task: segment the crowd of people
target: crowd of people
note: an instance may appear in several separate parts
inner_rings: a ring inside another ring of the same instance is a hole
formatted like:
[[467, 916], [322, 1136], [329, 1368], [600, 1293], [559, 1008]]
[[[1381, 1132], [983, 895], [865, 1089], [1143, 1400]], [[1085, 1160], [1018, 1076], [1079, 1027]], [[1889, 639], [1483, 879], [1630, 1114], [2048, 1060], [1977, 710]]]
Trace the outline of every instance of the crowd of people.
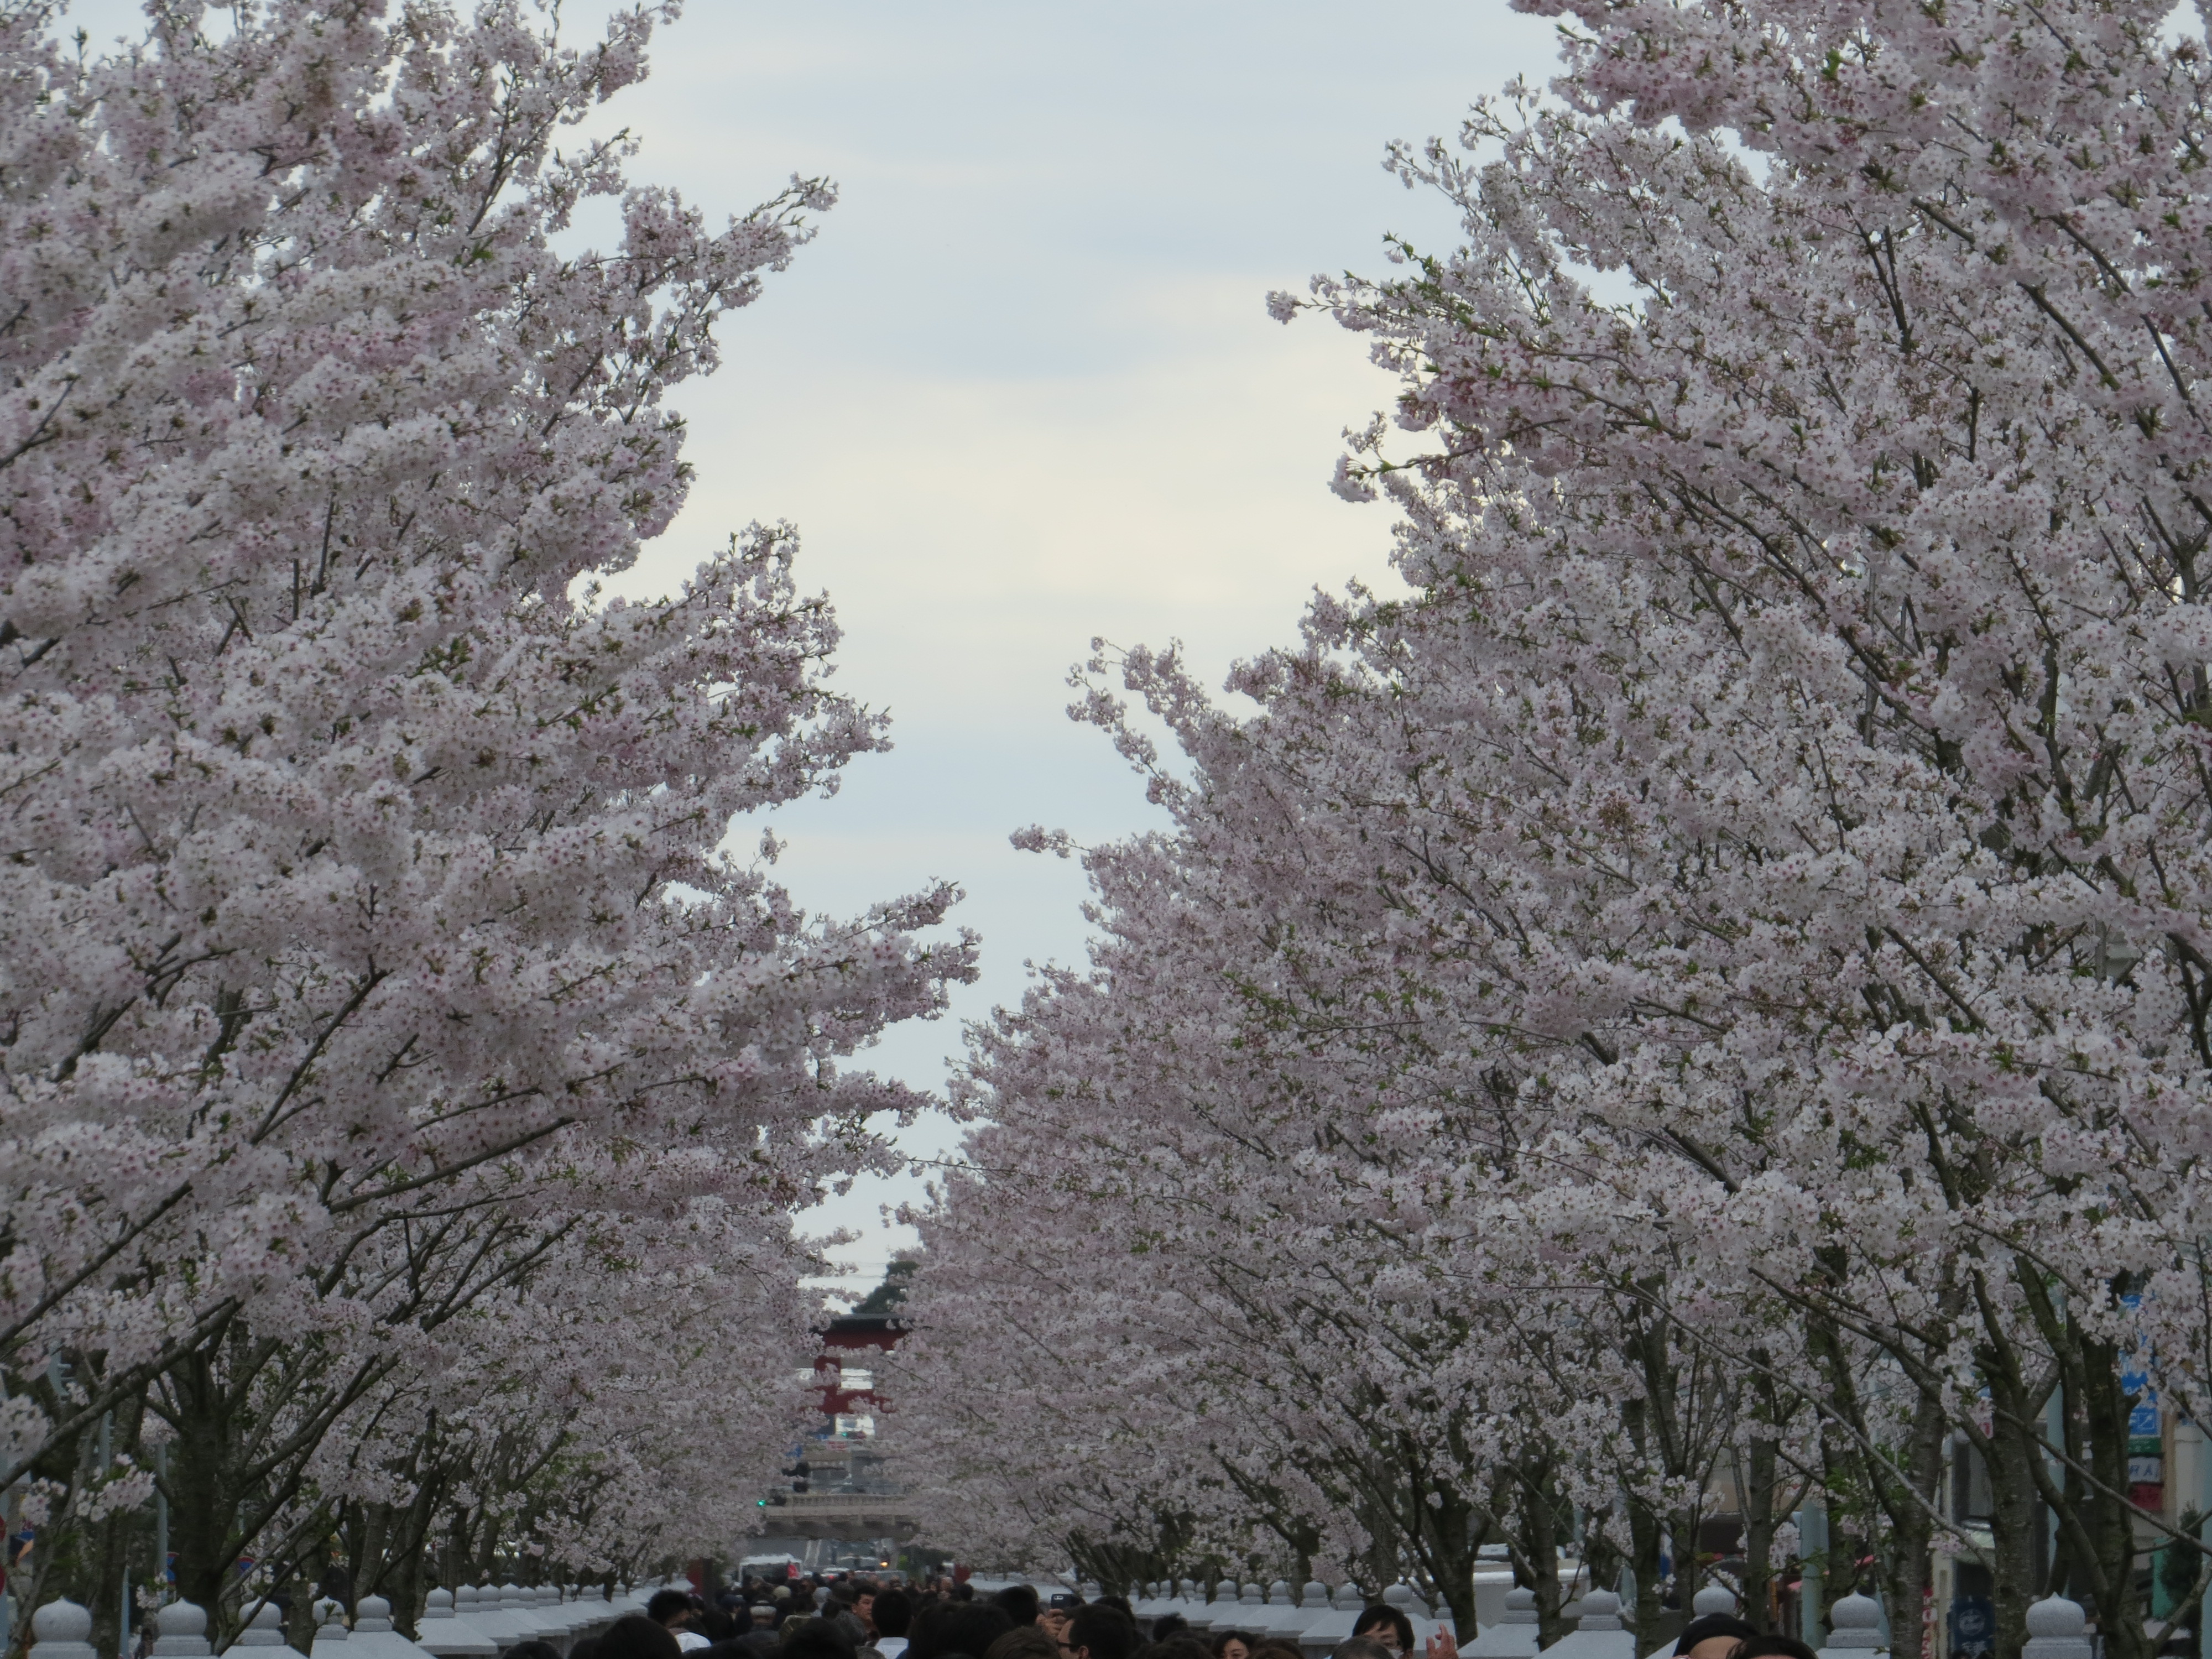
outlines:
[[[1306, 1659], [1295, 1643], [1232, 1629], [1216, 1630], [1203, 1638], [1178, 1614], [1140, 1623], [1125, 1598], [1109, 1594], [1088, 1601], [1077, 1594], [1016, 1584], [980, 1596], [970, 1585], [942, 1579], [915, 1587], [855, 1577], [770, 1583], [754, 1579], [709, 1598], [674, 1588], [656, 1592], [643, 1612], [620, 1619], [604, 1634], [576, 1642], [568, 1659]], [[1454, 1634], [1442, 1627], [1418, 1644], [1413, 1622], [1399, 1607], [1378, 1602], [1361, 1611], [1348, 1638], [1335, 1644], [1328, 1659], [1459, 1659]], [[1676, 1659], [1816, 1659], [1810, 1648], [1790, 1638], [1761, 1632], [1732, 1615], [1708, 1614], [1689, 1623], [1674, 1645]], [[508, 1648], [501, 1659], [561, 1659], [549, 1644], [527, 1642]]]
[[[577, 1642], [568, 1659], [1304, 1659], [1295, 1644], [1228, 1629], [1201, 1640], [1180, 1617], [1168, 1616], [1142, 1627], [1124, 1597], [1109, 1595], [1090, 1601], [1072, 1592], [1045, 1593], [1023, 1583], [979, 1596], [971, 1585], [941, 1579], [913, 1587], [851, 1577], [769, 1583], [754, 1578], [710, 1598], [674, 1588], [654, 1594], [643, 1613], [625, 1616], [601, 1635]], [[1365, 1611], [1354, 1639], [1338, 1644], [1334, 1659], [1417, 1659], [1413, 1628], [1402, 1613], [1384, 1604]], [[501, 1659], [559, 1659], [548, 1644], [526, 1642], [507, 1649]], [[1449, 1632], [1430, 1638], [1419, 1659], [1458, 1659]]]

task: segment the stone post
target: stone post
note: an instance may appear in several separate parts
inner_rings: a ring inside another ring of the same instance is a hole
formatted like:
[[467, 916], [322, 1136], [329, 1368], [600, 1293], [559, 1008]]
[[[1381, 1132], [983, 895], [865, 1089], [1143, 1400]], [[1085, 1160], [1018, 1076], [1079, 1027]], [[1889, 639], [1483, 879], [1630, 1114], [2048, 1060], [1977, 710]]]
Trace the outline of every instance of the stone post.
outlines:
[[1881, 1607], [1874, 1598], [1859, 1593], [1840, 1597], [1830, 1612], [1832, 1629], [1827, 1644], [1819, 1650], [1820, 1659], [1870, 1659], [1875, 1653], [1886, 1650], [1888, 1644], [1883, 1639]]
[[2064, 1597], [2052, 1596], [2034, 1603], [2027, 1609], [2027, 1620], [2029, 1638], [2023, 1648], [2023, 1659], [2092, 1659], [2093, 1647], [2086, 1633], [2086, 1612], [2078, 1603]]
[[31, 1619], [33, 1640], [29, 1650], [31, 1659], [96, 1659], [95, 1651], [88, 1639], [93, 1624], [90, 1610], [63, 1598], [47, 1603], [37, 1609]]

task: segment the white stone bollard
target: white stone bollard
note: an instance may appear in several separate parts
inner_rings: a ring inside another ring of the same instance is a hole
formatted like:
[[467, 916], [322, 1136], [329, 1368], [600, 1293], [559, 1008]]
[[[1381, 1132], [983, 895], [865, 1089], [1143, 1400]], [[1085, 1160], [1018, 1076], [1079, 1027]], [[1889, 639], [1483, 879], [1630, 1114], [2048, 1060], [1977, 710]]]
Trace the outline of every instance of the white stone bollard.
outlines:
[[348, 1659], [348, 1650], [340, 1646], [350, 1639], [342, 1606], [332, 1599], [313, 1603], [313, 1609], [318, 1620], [317, 1628], [311, 1642], [310, 1659]]
[[273, 1602], [263, 1601], [233, 1644], [233, 1647], [255, 1650], [254, 1659], [280, 1659], [280, 1656], [291, 1656], [291, 1659], [307, 1659], [289, 1646], [284, 1636], [282, 1611]]
[[[1709, 1581], [1692, 1599], [1692, 1620], [1713, 1615], [1735, 1616], [1738, 1611], [1737, 1598], [1723, 1584]], [[1676, 1650], [1677, 1641], [1671, 1638], [1645, 1659], [1670, 1659]]]
[[[1328, 1589], [1320, 1582], [1310, 1580], [1306, 1583], [1290, 1616], [1284, 1620], [1280, 1637], [1293, 1645], [1301, 1645], [1306, 1631], [1331, 1610]], [[1271, 1626], [1270, 1635], [1279, 1633]]]
[[213, 1652], [205, 1635], [208, 1620], [205, 1612], [196, 1605], [178, 1601], [163, 1606], [155, 1616], [159, 1633], [151, 1652], [159, 1659], [201, 1659]]
[[1709, 1581], [1692, 1598], [1692, 1617], [1716, 1615], [1735, 1616], [1739, 1611], [1739, 1602], [1735, 1594], [1724, 1585], [1716, 1581]]
[[2023, 1659], [2092, 1659], [2093, 1647], [2086, 1633], [2086, 1612], [2079, 1604], [2069, 1599], [2054, 1595], [2030, 1605], [2026, 1613], [2029, 1638], [2023, 1649]]
[[1216, 1584], [1211, 1599], [1201, 1601], [1186, 1616], [1194, 1631], [1202, 1633], [1215, 1630], [1238, 1629], [1237, 1609], [1239, 1587], [1232, 1581], [1224, 1580]]
[[543, 1638], [565, 1655], [574, 1634], [569, 1620], [560, 1606], [560, 1590], [555, 1586], [542, 1584], [525, 1590], [526, 1605], [523, 1610], [526, 1615], [536, 1620], [545, 1633]]
[[1504, 1598], [1504, 1609], [1498, 1623], [1478, 1632], [1474, 1639], [1459, 1648], [1462, 1656], [1474, 1656], [1474, 1659], [1528, 1659], [1537, 1653], [1540, 1632], [1535, 1594], [1532, 1589], [1516, 1586], [1507, 1590]]
[[495, 1653], [526, 1638], [515, 1622], [507, 1618], [499, 1605], [499, 1593], [496, 1588], [462, 1585], [455, 1592], [454, 1614], [457, 1621], [478, 1636], [493, 1642]]
[[1278, 1579], [1269, 1587], [1265, 1615], [1256, 1625], [1256, 1633], [1263, 1638], [1285, 1639], [1294, 1643], [1304, 1630], [1305, 1622], [1301, 1611], [1293, 1597], [1288, 1580]]
[[379, 1595], [368, 1595], [358, 1601], [353, 1630], [349, 1659], [423, 1659], [426, 1650], [396, 1630], [389, 1601]]
[[544, 1639], [545, 1634], [531, 1609], [527, 1593], [511, 1582], [494, 1590], [487, 1586], [487, 1599], [495, 1594], [501, 1617], [511, 1622], [519, 1633], [519, 1639], [526, 1640]]
[[556, 1592], [559, 1598], [556, 1611], [568, 1629], [570, 1643], [583, 1637], [592, 1619], [592, 1610], [583, 1602], [580, 1588], [572, 1583]]
[[421, 1621], [416, 1645], [441, 1659], [488, 1659], [500, 1651], [496, 1643], [456, 1616], [455, 1594], [441, 1588], [430, 1590]]
[[512, 1620], [523, 1634], [521, 1640], [546, 1640], [549, 1634], [535, 1612], [533, 1594], [510, 1582], [498, 1590], [501, 1615]]
[[1829, 1611], [1831, 1632], [1827, 1641], [1819, 1651], [1820, 1659], [1869, 1659], [1874, 1653], [1887, 1650], [1887, 1644], [1881, 1638], [1882, 1613], [1879, 1601], [1861, 1593], [1841, 1597]]
[[1338, 1588], [1333, 1604], [1320, 1610], [1316, 1618], [1306, 1626], [1297, 1639], [1305, 1659], [1321, 1659], [1340, 1642], [1348, 1638], [1365, 1602], [1358, 1585], [1348, 1582]]
[[601, 1633], [611, 1620], [611, 1603], [604, 1589], [598, 1584], [584, 1583], [576, 1587], [575, 1601], [582, 1610], [582, 1621], [579, 1630], [580, 1636]]
[[[93, 1622], [89, 1609], [64, 1599], [58, 1599], [38, 1608], [32, 1616], [33, 1643], [28, 1651], [33, 1659], [96, 1659], [95, 1651], [88, 1639]], [[208, 1650], [203, 1642], [201, 1652]], [[204, 1629], [204, 1614], [200, 1615]]]
[[1622, 1626], [1620, 1598], [1612, 1590], [1593, 1589], [1583, 1595], [1577, 1629], [1542, 1652], [1564, 1659], [1634, 1659], [1634, 1635]]

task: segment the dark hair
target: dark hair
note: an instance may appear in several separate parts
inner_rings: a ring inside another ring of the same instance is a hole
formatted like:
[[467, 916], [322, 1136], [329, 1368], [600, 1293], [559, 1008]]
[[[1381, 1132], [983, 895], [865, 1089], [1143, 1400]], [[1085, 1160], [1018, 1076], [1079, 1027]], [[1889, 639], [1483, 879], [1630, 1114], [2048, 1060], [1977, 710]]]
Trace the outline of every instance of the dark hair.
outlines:
[[[1164, 1644], [1172, 1637], [1188, 1632], [1190, 1628], [1188, 1622], [1181, 1613], [1170, 1613], [1162, 1616], [1152, 1622], [1151, 1635], [1154, 1644]], [[1194, 1645], [1198, 1645], [1193, 1638]]]
[[915, 1612], [914, 1600], [905, 1590], [894, 1588], [878, 1592], [871, 1612], [874, 1625], [878, 1634], [887, 1637], [902, 1637], [908, 1633]]
[[1033, 1623], [1018, 1625], [996, 1638], [983, 1655], [981, 1659], [1059, 1659], [1059, 1644], [1051, 1635]]
[[645, 1613], [648, 1619], [665, 1626], [672, 1617], [693, 1610], [693, 1599], [690, 1593], [672, 1589], [665, 1589], [655, 1593], [647, 1603]]
[[1209, 1644], [1210, 1652], [1218, 1659], [1230, 1642], [1234, 1641], [1243, 1645], [1249, 1653], [1257, 1638], [1249, 1632], [1232, 1629], [1213, 1631]]
[[710, 1644], [732, 1639], [738, 1632], [736, 1624], [729, 1612], [718, 1606], [710, 1605], [699, 1611], [696, 1622], [697, 1630], [708, 1639]]
[[1755, 1637], [1758, 1633], [1754, 1627], [1741, 1619], [1729, 1614], [1714, 1613], [1701, 1616], [1694, 1620], [1683, 1629], [1673, 1650], [1677, 1656], [1686, 1655], [1703, 1642], [1718, 1638], [1729, 1638], [1740, 1642]]
[[1396, 1638], [1400, 1651], [1411, 1656], [1415, 1650], [1413, 1629], [1409, 1617], [1399, 1608], [1386, 1603], [1370, 1603], [1359, 1613], [1354, 1622], [1352, 1633], [1355, 1637], [1363, 1636], [1385, 1625], [1389, 1626]]
[[1117, 1593], [1102, 1595], [1097, 1599], [1097, 1604], [1115, 1608], [1133, 1620], [1133, 1611], [1128, 1600], [1126, 1596]]
[[854, 1659], [855, 1647], [832, 1620], [818, 1616], [787, 1621], [779, 1651], [789, 1659]]
[[969, 1602], [975, 1599], [975, 1589], [971, 1583], [962, 1582], [952, 1585], [948, 1594], [951, 1600], [957, 1602]]
[[1302, 1659], [1302, 1651], [1297, 1645], [1283, 1638], [1261, 1637], [1250, 1647], [1249, 1659]]
[[572, 1644], [569, 1659], [599, 1659], [601, 1643], [601, 1638], [596, 1635], [580, 1638]]
[[991, 1597], [992, 1603], [1004, 1608], [1018, 1626], [1034, 1624], [1041, 1607], [1040, 1597], [1034, 1587], [1025, 1584], [1013, 1584], [1000, 1589]]
[[1729, 1659], [1817, 1659], [1814, 1650], [1802, 1642], [1785, 1636], [1756, 1634], [1744, 1639], [1734, 1650]]
[[997, 1638], [1013, 1627], [1013, 1621], [1005, 1609], [990, 1603], [972, 1601], [941, 1603], [918, 1612], [911, 1623], [906, 1659], [950, 1659], [950, 1655], [981, 1656]]
[[1370, 1638], [1354, 1636], [1337, 1644], [1331, 1652], [1330, 1659], [1392, 1659], [1389, 1650], [1382, 1644]]
[[1091, 1659], [1130, 1659], [1139, 1642], [1133, 1621], [1118, 1609], [1096, 1603], [1078, 1608], [1072, 1616], [1064, 1640], [1069, 1650], [1088, 1650]]
[[1209, 1659], [1208, 1653], [1202, 1642], [1193, 1633], [1185, 1629], [1170, 1635], [1158, 1644], [1153, 1659]]
[[631, 1613], [617, 1620], [601, 1637], [596, 1659], [677, 1659], [683, 1650], [665, 1626], [642, 1613]]
[[550, 1644], [541, 1639], [532, 1638], [514, 1644], [501, 1651], [501, 1659], [561, 1659], [558, 1650]]

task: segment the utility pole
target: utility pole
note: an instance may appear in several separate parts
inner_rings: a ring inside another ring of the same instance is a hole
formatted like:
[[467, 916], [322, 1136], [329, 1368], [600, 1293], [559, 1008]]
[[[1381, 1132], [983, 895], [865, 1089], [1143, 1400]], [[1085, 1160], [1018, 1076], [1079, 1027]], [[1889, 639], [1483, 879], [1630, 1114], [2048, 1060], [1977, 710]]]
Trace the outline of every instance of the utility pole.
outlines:
[[169, 1522], [168, 1503], [162, 1483], [166, 1477], [167, 1444], [166, 1440], [157, 1444], [155, 1450], [156, 1487], [155, 1492], [155, 1593], [158, 1600], [166, 1602], [168, 1580], [168, 1533]]
[[1816, 1650], [1825, 1644], [1824, 1614], [1825, 1554], [1828, 1546], [1827, 1517], [1824, 1501], [1809, 1498], [1796, 1516], [1799, 1532], [1799, 1550], [1802, 1565], [1800, 1611], [1800, 1641]]

